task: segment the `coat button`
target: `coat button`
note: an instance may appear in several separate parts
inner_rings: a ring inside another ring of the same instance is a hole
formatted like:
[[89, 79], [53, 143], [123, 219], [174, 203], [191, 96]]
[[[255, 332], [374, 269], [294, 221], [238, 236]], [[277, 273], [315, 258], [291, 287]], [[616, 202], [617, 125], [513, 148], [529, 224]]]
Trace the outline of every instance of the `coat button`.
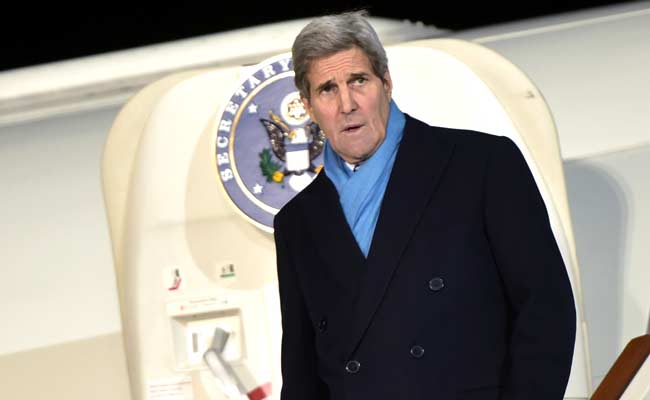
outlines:
[[410, 350], [410, 354], [415, 358], [421, 358], [424, 354], [424, 349], [423, 347], [418, 345], [414, 345]]
[[327, 329], [327, 321], [324, 317], [323, 319], [321, 319], [318, 325], [318, 328], [320, 332], [325, 332]]
[[436, 277], [432, 279], [428, 283], [430, 290], [434, 291], [438, 291], [444, 288], [444, 283], [443, 279], [439, 277]]
[[359, 371], [360, 367], [360, 363], [359, 362], [355, 360], [352, 360], [347, 362], [345, 368], [346, 372], [350, 373], [351, 374], [355, 374]]

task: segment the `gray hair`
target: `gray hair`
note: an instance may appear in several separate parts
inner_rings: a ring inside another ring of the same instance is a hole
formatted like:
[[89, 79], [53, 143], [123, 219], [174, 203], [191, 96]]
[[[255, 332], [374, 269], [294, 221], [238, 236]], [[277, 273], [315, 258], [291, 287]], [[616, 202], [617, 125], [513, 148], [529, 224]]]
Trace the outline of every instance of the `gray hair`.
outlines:
[[292, 57], [295, 74], [294, 81], [302, 97], [309, 99], [310, 87], [307, 77], [311, 62], [316, 59], [329, 56], [338, 52], [358, 47], [365, 53], [369, 60], [374, 73], [383, 81], [388, 68], [388, 62], [385, 50], [376, 32], [366, 18], [369, 14], [364, 10], [333, 15], [323, 16], [315, 19], [305, 26], [295, 39], [292, 48]]

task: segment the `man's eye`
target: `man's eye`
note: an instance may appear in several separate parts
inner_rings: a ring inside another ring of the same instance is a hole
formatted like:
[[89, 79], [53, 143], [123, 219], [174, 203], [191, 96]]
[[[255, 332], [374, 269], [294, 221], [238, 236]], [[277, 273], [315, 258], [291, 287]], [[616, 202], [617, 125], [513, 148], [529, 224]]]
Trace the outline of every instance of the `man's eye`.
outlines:
[[356, 77], [355, 83], [360, 85], [361, 84], [365, 83], [368, 80], [364, 77], [358, 77], [357, 79]]

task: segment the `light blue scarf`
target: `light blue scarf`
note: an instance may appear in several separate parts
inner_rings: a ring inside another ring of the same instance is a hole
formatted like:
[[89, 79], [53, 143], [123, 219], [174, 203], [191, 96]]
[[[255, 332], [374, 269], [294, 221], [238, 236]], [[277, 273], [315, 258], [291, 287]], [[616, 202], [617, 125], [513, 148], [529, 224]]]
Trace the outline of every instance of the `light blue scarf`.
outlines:
[[402, 136], [405, 123], [405, 116], [391, 99], [385, 139], [373, 155], [361, 165], [357, 172], [352, 172], [327, 142], [324, 151], [324, 166], [327, 177], [333, 182], [339, 194], [339, 199], [347, 221], [363, 254], [367, 257], [377, 221], [381, 204]]

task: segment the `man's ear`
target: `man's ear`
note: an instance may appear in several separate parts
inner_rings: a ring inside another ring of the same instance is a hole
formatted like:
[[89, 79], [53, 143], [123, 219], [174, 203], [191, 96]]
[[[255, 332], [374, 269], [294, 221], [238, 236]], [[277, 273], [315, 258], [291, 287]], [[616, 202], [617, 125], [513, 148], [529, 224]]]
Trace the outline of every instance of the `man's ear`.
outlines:
[[387, 91], [388, 95], [388, 97], [392, 97], [392, 93], [393, 85], [389, 70], [387, 69], [384, 75], [383, 79], [384, 87]]
[[302, 96], [300, 97], [303, 104], [312, 121], [317, 122], [314, 117], [314, 116], [310, 101], [306, 98]]

